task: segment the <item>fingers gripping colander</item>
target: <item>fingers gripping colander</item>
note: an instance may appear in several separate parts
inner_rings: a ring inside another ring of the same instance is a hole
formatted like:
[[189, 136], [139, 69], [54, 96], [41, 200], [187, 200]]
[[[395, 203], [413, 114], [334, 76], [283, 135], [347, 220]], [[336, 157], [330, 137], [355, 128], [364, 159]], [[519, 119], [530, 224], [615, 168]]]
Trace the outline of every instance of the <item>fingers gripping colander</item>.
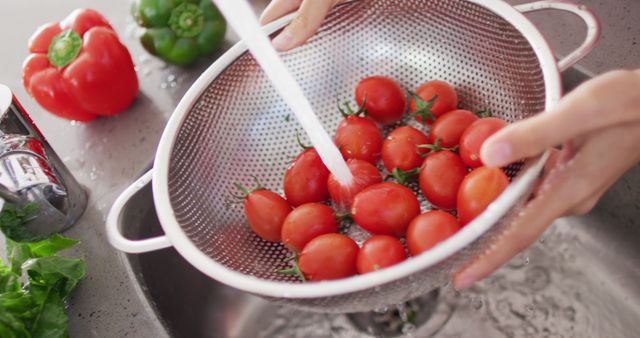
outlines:
[[[145, 252], [173, 245], [190, 263], [209, 276], [231, 286], [280, 302], [318, 311], [333, 312], [363, 311], [413, 298], [440, 286], [469, 258], [478, 254], [502, 229], [528, 195], [546, 156], [507, 169], [513, 183], [488, 210], [454, 236], [429, 252], [382, 271], [335, 281], [316, 283], [301, 283], [294, 278], [275, 274], [274, 269], [287, 267], [285, 260], [290, 254], [282, 245], [264, 241], [255, 236], [245, 222], [241, 205], [228, 206], [229, 190], [234, 182], [251, 183], [251, 175], [256, 175], [266, 187], [281, 192], [283, 174], [292, 155], [300, 152], [295, 139], [298, 123], [286, 118], [291, 113], [243, 45], [239, 42], [202, 75], [183, 98], [169, 122], [162, 137], [152, 172], [148, 173], [126, 190], [116, 201], [108, 218], [107, 230], [111, 244], [125, 252]], [[547, 8], [562, 8], [581, 15], [589, 26], [587, 41], [559, 64], [561, 69], [572, 65], [592, 48], [598, 33], [598, 22], [587, 10], [572, 4], [555, 1], [539, 2], [514, 8], [500, 1], [424, 0], [351, 1], [337, 7], [326, 20], [320, 30], [307, 44], [283, 55], [284, 61], [302, 86], [324, 126], [332, 133], [342, 117], [336, 111], [336, 98], [350, 98], [357, 81], [366, 75], [383, 74], [393, 77], [407, 88], [412, 88], [429, 79], [443, 79], [455, 85], [460, 97], [460, 106], [470, 109], [490, 108], [507, 121], [515, 121], [551, 108], [562, 96], [558, 66], [545, 40], [521, 12]], [[128, 199], [153, 178], [154, 201], [166, 236], [139, 241], [126, 240], [118, 231], [119, 213]], [[265, 28], [270, 32], [279, 29], [293, 18], [289, 15]]]

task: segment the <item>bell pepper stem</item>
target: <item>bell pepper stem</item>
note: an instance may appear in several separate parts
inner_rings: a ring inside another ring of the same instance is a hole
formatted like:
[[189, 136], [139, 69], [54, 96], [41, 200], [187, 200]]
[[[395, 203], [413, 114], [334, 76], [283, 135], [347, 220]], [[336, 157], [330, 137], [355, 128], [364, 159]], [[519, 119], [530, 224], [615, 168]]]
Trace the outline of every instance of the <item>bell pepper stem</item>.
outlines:
[[71, 30], [66, 30], [53, 37], [48, 49], [48, 53], [47, 55], [50, 63], [58, 67], [65, 67], [75, 59], [80, 52], [82, 45], [82, 38], [75, 32]]
[[172, 11], [168, 22], [169, 26], [177, 36], [185, 38], [191, 38], [199, 35], [203, 31], [204, 23], [204, 13], [197, 5], [189, 3], [182, 3]]

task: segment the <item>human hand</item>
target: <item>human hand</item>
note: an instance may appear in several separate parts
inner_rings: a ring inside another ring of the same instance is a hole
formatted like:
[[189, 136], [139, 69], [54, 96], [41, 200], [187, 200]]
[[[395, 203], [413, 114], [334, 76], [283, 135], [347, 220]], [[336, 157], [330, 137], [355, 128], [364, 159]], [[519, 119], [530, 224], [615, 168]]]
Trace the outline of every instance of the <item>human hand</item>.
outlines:
[[264, 25], [298, 9], [298, 16], [277, 36], [272, 41], [274, 47], [279, 51], [284, 51], [289, 50], [302, 44], [315, 33], [328, 13], [334, 6], [343, 1], [339, 0], [273, 0], [264, 11], [260, 18], [260, 23]]
[[594, 207], [602, 195], [629, 169], [640, 160], [640, 70], [632, 71], [614, 71], [588, 81], [563, 98], [556, 108], [551, 111], [510, 125], [489, 138], [482, 147], [481, 156], [485, 165], [500, 167], [524, 158], [535, 156], [552, 147], [563, 143], [562, 151], [554, 150], [545, 167], [543, 178], [534, 192], [534, 196], [523, 208], [518, 216], [490, 249], [453, 276], [455, 289], [463, 289], [486, 277], [534, 242], [556, 218], [587, 213]]

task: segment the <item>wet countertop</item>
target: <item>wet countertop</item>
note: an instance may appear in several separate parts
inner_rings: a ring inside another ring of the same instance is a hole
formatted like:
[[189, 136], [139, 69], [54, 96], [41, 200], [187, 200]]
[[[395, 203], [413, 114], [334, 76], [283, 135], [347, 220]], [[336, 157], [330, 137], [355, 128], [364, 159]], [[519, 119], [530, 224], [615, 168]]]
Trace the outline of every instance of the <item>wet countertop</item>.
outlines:
[[[212, 56], [187, 69], [168, 66], [144, 52], [136, 39], [136, 28], [129, 14], [129, 5], [127, 1], [36, 0], [4, 1], [0, 26], [0, 40], [6, 49], [0, 55], [2, 66], [0, 82], [10, 87], [58, 154], [81, 184], [85, 186], [90, 195], [87, 209], [77, 225], [65, 233], [69, 237], [82, 239], [82, 243], [68, 254], [83, 257], [87, 260], [87, 278], [79, 286], [69, 302], [70, 331], [71, 337], [152, 337], [167, 336], [132, 279], [124, 257], [107, 243], [104, 224], [110, 206], [123, 189], [147, 169], [153, 158], [158, 141], [164, 126], [177, 103], [193, 81], [217, 56]], [[140, 83], [140, 94], [128, 111], [115, 117], [97, 120], [87, 125], [71, 123], [48, 114], [31, 99], [22, 88], [20, 75], [22, 62], [27, 55], [26, 42], [37, 26], [43, 23], [59, 20], [77, 7], [88, 7], [98, 10], [108, 18], [131, 53], [138, 71]], [[640, 68], [640, 21], [640, 2], [635, 0], [584, 0], [580, 2], [595, 10], [602, 23], [602, 37], [595, 50], [579, 63], [580, 67], [596, 75], [617, 68]], [[558, 55], [565, 55], [582, 42], [585, 32], [582, 22], [570, 14], [545, 11], [529, 15], [548, 38]], [[257, 11], [268, 1], [255, 1]], [[233, 33], [228, 33], [228, 41], [236, 40]], [[527, 3], [521, 0], [510, 0], [512, 4]]]

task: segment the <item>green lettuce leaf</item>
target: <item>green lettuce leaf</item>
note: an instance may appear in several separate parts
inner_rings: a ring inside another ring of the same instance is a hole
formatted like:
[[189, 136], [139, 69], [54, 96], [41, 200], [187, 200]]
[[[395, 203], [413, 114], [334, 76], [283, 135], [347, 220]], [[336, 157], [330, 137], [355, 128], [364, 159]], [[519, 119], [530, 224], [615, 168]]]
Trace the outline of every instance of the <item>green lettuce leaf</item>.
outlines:
[[41, 306], [38, 315], [35, 320], [31, 329], [31, 334], [33, 338], [57, 338], [68, 337], [68, 318], [66, 314], [63, 301], [55, 290], [51, 289]]
[[[0, 337], [31, 338], [61, 338], [68, 337], [68, 317], [65, 310], [65, 300], [85, 275], [85, 262], [81, 259], [56, 256], [59, 251], [72, 247], [79, 242], [60, 235], [54, 235], [42, 241], [26, 243], [20, 243], [7, 239], [7, 252], [10, 266], [5, 266], [0, 260]], [[20, 276], [24, 276], [27, 281], [23, 286], [20, 281]]]
[[[63, 300], [67, 297], [85, 275], [85, 262], [81, 259], [76, 259], [57, 256], [48, 256], [50, 257], [35, 258], [29, 260], [23, 264], [23, 269], [26, 270], [29, 280], [27, 287], [37, 295], [36, 290], [43, 288], [52, 288]], [[35, 299], [40, 303], [45, 299]]]
[[29, 325], [36, 315], [36, 305], [31, 296], [27, 292], [19, 291], [12, 292], [0, 293], [0, 337], [31, 337], [29, 330]]
[[0, 214], [0, 229], [6, 237], [12, 240], [23, 242], [31, 242], [43, 239], [41, 235], [37, 235], [28, 230], [24, 225], [28, 220], [37, 217], [38, 205], [34, 203], [30, 203], [22, 207], [20, 207], [10, 203], [5, 203]]
[[14, 273], [19, 274], [22, 268], [22, 264], [29, 259], [43, 257], [52, 256], [62, 250], [72, 247], [80, 242], [57, 234], [55, 234], [42, 241], [28, 243], [20, 243], [7, 239], [7, 246], [8, 256], [10, 261], [11, 269]]
[[21, 287], [19, 280], [19, 276], [13, 272], [10, 268], [2, 264], [0, 260], [0, 295], [5, 292], [12, 292], [19, 291]]

